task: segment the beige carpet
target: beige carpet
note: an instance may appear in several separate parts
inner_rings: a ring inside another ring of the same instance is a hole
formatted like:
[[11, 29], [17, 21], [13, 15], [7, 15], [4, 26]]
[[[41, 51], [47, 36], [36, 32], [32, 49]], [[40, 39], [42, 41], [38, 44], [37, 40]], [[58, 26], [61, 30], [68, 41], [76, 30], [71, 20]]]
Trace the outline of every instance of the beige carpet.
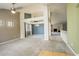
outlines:
[[[51, 55], [49, 56], [54, 55], [52, 56], [57, 55], [59, 55], [58, 51], [59, 52], [63, 52], [61, 53], [60, 54], [60, 55], [64, 55], [66, 54], [61, 54], [67, 52], [68, 52], [67, 55], [69, 56], [74, 54], [71, 54], [70, 50], [68, 48], [64, 42], [59, 40], [62, 40], [60, 39], [62, 38], [58, 37], [53, 38], [52, 36], [52, 40], [45, 40], [40, 38], [36, 36], [37, 37], [33, 36], [28, 37], [30, 38], [22, 39], [18, 39], [2, 44], [0, 44], [0, 56], [35, 56], [42, 55], [40, 56], [47, 55], [47, 56]], [[54, 53], [54, 52], [58, 52], [56, 53]], [[52, 54], [51, 52], [52, 52], [53, 52]]]

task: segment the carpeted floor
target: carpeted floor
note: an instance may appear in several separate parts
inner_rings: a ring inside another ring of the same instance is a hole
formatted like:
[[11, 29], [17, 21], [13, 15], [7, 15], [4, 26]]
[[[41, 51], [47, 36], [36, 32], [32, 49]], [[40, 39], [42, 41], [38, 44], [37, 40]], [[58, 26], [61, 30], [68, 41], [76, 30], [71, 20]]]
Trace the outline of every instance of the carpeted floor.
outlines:
[[[65, 53], [67, 52], [65, 51], [69, 51], [69, 50], [63, 41], [59, 41], [61, 40], [62, 39], [57, 37], [56, 39], [58, 39], [58, 41], [52, 38], [52, 40], [45, 40], [38, 38], [33, 38], [36, 36], [32, 37], [31, 35], [31, 37], [24, 39], [17, 39], [13, 41], [11, 41], [5, 44], [0, 44], [0, 56], [37, 56], [45, 54], [44, 53], [44, 52], [41, 51], [45, 51], [46, 55], [47, 54], [50, 54], [48, 52], [56, 52], [57, 53], [53, 53], [59, 55], [58, 53], [62, 53], [60, 54]], [[69, 55], [73, 55], [71, 54], [66, 54]], [[47, 53], [46, 51], [48, 51]], [[60, 39], [60, 40], [59, 40], [59, 39]]]

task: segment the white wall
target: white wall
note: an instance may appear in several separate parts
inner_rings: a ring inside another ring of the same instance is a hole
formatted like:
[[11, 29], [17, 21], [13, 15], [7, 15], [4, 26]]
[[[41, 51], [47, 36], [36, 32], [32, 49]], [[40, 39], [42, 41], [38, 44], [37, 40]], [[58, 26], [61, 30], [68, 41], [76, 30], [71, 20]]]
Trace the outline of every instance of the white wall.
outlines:
[[60, 23], [67, 22], [67, 17], [66, 12], [67, 14], [66, 10], [67, 12], [66, 5], [65, 3], [61, 4], [63, 3], [52, 3], [47, 6], [49, 6], [51, 17], [50, 15], [51, 19], [51, 23], [53, 24], [57, 24]]
[[63, 41], [67, 43], [68, 42], [67, 38], [68, 40], [67, 31], [61, 30], [60, 34]]
[[[39, 20], [43, 20], [42, 24], [43, 22], [44, 24], [44, 39], [47, 40], [49, 39], [49, 29], [48, 16], [48, 9], [46, 5], [41, 5], [39, 6], [33, 6], [28, 8], [28, 9], [29, 10], [25, 9], [20, 10], [20, 23], [21, 27], [19, 28], [21, 28], [20, 32], [21, 36], [21, 38], [24, 38], [24, 33], [25, 35], [24, 31], [24, 27], [23, 22], [27, 22], [31, 24], [31, 21]], [[24, 17], [24, 13], [31, 13], [32, 14], [32, 18], [26, 19], [22, 18]], [[35, 13], [35, 11], [36, 11], [36, 12]], [[37, 13], [37, 11], [38, 11], [38, 12]], [[39, 16], [39, 17], [38, 18], [38, 16]]]

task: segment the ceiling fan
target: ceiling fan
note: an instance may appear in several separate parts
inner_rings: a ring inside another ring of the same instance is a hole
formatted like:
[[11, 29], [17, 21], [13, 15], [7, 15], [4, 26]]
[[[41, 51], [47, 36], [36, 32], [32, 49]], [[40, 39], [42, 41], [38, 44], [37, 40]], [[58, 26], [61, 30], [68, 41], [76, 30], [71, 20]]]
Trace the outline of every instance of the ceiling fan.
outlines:
[[15, 7], [16, 3], [12, 3], [12, 5], [11, 9], [10, 9], [12, 14], [15, 14], [17, 9], [22, 9], [24, 7], [16, 7], [18, 8]]

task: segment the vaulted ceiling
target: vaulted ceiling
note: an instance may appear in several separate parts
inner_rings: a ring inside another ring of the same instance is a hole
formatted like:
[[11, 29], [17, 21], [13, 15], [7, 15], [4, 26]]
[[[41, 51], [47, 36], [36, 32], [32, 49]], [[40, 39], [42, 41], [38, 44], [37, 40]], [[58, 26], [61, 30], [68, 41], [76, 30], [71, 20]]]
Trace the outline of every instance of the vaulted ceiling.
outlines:
[[[45, 5], [47, 5], [48, 5], [49, 10], [50, 8], [51, 16], [52, 24], [61, 23], [62, 22], [66, 22], [67, 21], [66, 10], [66, 4], [62, 3], [49, 3]], [[16, 3], [15, 6], [15, 8], [21, 7], [29, 9], [28, 8], [30, 7], [31, 10], [36, 12], [36, 8], [38, 10], [40, 9], [38, 6], [39, 5], [44, 5], [43, 3]], [[0, 3], [0, 9], [9, 9], [13, 6], [12, 5], [11, 3]], [[33, 8], [33, 6], [36, 6], [36, 7]], [[37, 11], [37, 12], [38, 12], [38, 11]]]
[[67, 13], [66, 15], [67, 11], [66, 9], [67, 5], [66, 7], [67, 4], [63, 3], [51, 3], [53, 4], [48, 4], [48, 5], [50, 9], [51, 14], [51, 18], [52, 24], [60, 23], [67, 22]]
[[[12, 3], [0, 3], [0, 9], [10, 9], [12, 7]], [[23, 3], [16, 3], [15, 6], [17, 8], [19, 7], [23, 7], [29, 4]]]

